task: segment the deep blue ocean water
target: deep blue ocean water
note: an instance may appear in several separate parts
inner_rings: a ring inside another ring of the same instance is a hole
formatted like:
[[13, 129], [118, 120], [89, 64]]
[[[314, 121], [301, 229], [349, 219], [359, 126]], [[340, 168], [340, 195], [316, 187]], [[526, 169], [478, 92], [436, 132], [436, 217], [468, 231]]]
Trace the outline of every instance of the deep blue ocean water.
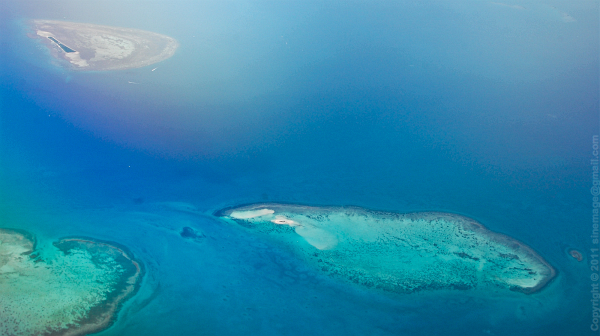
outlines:
[[[322, 1], [100, 2], [58, 1], [2, 2], [0, 14], [0, 227], [23, 228], [37, 235], [41, 247], [64, 236], [88, 236], [125, 244], [145, 263], [148, 272], [139, 294], [124, 307], [115, 325], [100, 335], [591, 335], [592, 308], [590, 256], [592, 225], [592, 136], [599, 134], [598, 1], [508, 2], [525, 8], [474, 1]], [[286, 250], [222, 223], [212, 216], [213, 211], [236, 204], [266, 201], [321, 205], [353, 205], [388, 211], [446, 211], [474, 218], [493, 231], [504, 233], [531, 246], [557, 269], [559, 275], [547, 288], [533, 295], [494, 293], [484, 295], [458, 291], [389, 295], [355, 287], [312, 270]], [[56, 19], [145, 29], [174, 37], [181, 45], [174, 57], [150, 67], [112, 72], [74, 72], [61, 67], [37, 41], [28, 37], [28, 19]], [[188, 225], [207, 235], [200, 243], [181, 238], [179, 231]], [[572, 247], [588, 256], [580, 264], [566, 253]]]

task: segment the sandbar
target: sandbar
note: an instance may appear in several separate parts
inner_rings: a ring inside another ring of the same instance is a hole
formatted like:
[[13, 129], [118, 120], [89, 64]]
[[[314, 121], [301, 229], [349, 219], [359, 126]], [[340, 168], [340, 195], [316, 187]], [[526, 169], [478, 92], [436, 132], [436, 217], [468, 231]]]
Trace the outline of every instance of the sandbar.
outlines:
[[66, 60], [71, 68], [75, 70], [91, 70], [95, 71], [112, 70], [119, 70], [144, 67], [164, 60], [172, 56], [175, 52], [179, 45], [176, 40], [168, 36], [138, 29], [116, 27], [83, 23], [48, 20], [33, 20], [31, 24], [36, 34], [31, 36], [41, 40], [43, 44], [47, 46], [52, 56], [58, 59]]
[[35, 238], [27, 232], [8, 229], [0, 229], [0, 335], [41, 335], [80, 336], [98, 332], [111, 326], [121, 305], [137, 292], [143, 276], [142, 264], [133, 258], [131, 253], [113, 243], [100, 242], [87, 238], [66, 238], [52, 244], [56, 250], [53, 257], [49, 259], [43, 259], [36, 249]]
[[436, 212], [401, 213], [383, 212], [355, 207], [321, 207], [287, 204], [266, 203], [238, 206], [217, 211], [214, 215], [230, 223], [234, 223], [275, 242], [283, 244], [303, 260], [331, 276], [339, 277], [364, 286], [400, 293], [410, 293], [415, 291], [448, 289], [453, 290], [495, 290], [499, 288], [529, 294], [539, 291], [555, 277], [556, 271], [550, 264], [531, 248], [515, 239], [489, 230], [475, 220], [456, 214]]

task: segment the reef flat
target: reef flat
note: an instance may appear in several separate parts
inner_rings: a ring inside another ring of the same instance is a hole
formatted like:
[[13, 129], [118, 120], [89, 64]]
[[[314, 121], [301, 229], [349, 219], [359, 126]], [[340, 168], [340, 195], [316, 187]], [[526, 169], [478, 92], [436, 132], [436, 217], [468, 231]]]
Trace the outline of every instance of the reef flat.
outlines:
[[477, 289], [502, 288], [525, 293], [533, 293], [543, 288], [555, 275], [554, 268], [532, 249], [520, 242], [507, 236], [487, 230], [483, 225], [467, 217], [448, 213], [426, 212], [401, 214], [375, 211], [353, 207], [318, 207], [270, 203], [247, 205], [218, 211], [215, 215], [227, 221], [236, 223], [250, 230], [267, 236], [287, 246], [299, 257], [330, 275], [340, 277], [365, 286], [400, 293], [409, 293], [422, 290], [449, 289]]
[[63, 239], [53, 244], [56, 249], [53, 257], [45, 260], [37, 252], [33, 236], [25, 232], [6, 229], [0, 229], [0, 335], [47, 335], [76, 336], [99, 332], [109, 327], [112, 323], [121, 304], [134, 295], [138, 289], [142, 276], [141, 264], [122, 248], [107, 243], [75, 238]]
[[165, 60], [173, 55], [178, 46], [177, 41], [171, 37], [155, 33], [137, 29], [115, 27], [91, 24], [46, 20], [33, 20], [32, 25], [36, 33], [35, 37], [39, 38], [49, 49], [53, 57], [67, 60], [75, 70], [118, 70], [142, 67]]

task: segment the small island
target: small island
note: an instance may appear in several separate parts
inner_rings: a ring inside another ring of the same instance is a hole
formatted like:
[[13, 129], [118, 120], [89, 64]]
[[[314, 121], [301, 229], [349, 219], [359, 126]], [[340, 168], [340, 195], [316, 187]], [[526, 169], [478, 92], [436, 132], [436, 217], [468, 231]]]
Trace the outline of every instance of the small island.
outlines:
[[510, 237], [490, 231], [478, 222], [466, 217], [449, 213], [427, 212], [401, 214], [397, 213], [373, 211], [356, 207], [320, 207], [286, 204], [267, 203], [247, 205], [220, 210], [214, 214], [231, 223], [236, 223], [247, 229], [286, 246], [303, 260], [330, 275], [342, 278], [364, 286], [399, 293], [409, 293], [425, 290], [451, 289], [460, 290], [500, 288], [529, 294], [539, 291], [555, 277], [555, 269], [531, 248]]
[[139, 288], [143, 274], [141, 265], [125, 248], [85, 238], [66, 238], [54, 243], [55, 250], [48, 256], [42, 257], [37, 249], [34, 236], [24, 231], [5, 229], [0, 229], [0, 335], [65, 335], [74, 336], [85, 335], [101, 331], [112, 325], [119, 309], [125, 301], [133, 296]]
[[71, 69], [100, 71], [107, 70], [119, 70], [144, 67], [164, 60], [172, 56], [179, 45], [176, 40], [168, 36], [137, 29], [115, 27], [91, 24], [48, 20], [33, 20], [32, 25], [35, 32], [35, 37], [40, 39], [48, 48], [53, 57], [69, 61]]

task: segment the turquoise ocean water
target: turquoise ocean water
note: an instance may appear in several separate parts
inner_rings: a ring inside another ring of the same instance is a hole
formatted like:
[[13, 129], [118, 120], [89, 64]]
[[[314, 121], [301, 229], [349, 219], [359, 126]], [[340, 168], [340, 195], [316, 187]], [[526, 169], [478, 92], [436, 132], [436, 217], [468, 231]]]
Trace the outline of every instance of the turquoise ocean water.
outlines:
[[[592, 225], [592, 138], [598, 131], [598, 1], [496, 2], [474, 1], [177, 1], [31, 2], [3, 1], [0, 13], [0, 227], [21, 228], [36, 234], [41, 248], [64, 236], [87, 236], [127, 245], [145, 264], [148, 272], [138, 295], [127, 303], [114, 326], [101, 335], [591, 335], [592, 311], [590, 256]], [[352, 205], [387, 211], [446, 211], [474, 218], [493, 231], [504, 233], [534, 248], [558, 270], [558, 276], [545, 290], [532, 295], [496, 293], [426, 292], [401, 296], [368, 291], [328, 277], [302, 263], [288, 251], [221, 222], [211, 215], [225, 206], [263, 201], [335, 206]], [[150, 67], [112, 72], [73, 72], [60, 67], [37, 41], [28, 37], [28, 19], [52, 19], [145, 29], [177, 38], [181, 46], [172, 58]], [[181, 237], [182, 227], [192, 227], [207, 236], [198, 242]], [[587, 259], [579, 263], [566, 254], [570, 247], [583, 252]]]

